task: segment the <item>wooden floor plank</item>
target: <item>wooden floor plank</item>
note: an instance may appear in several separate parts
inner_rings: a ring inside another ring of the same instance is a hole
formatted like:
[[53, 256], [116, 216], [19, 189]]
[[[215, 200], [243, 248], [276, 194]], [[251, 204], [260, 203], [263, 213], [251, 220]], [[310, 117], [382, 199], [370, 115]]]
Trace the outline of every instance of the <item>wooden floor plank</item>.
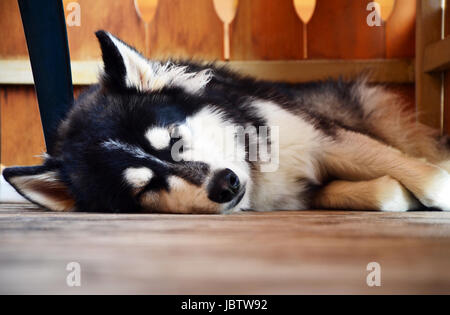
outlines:
[[[3, 204], [0, 208], [0, 293], [62, 293], [66, 294], [95, 293], [205, 294], [291, 294], [314, 293], [450, 293], [450, 213], [436, 212], [420, 212], [404, 213], [305, 211], [297, 212], [247, 213], [223, 216], [189, 215], [132, 215], [59, 213], [43, 212], [31, 205]], [[78, 289], [66, 286], [66, 265], [70, 262], [81, 263], [82, 284]], [[382, 286], [378, 288], [369, 288], [366, 283], [366, 265], [373, 261], [381, 264]]]

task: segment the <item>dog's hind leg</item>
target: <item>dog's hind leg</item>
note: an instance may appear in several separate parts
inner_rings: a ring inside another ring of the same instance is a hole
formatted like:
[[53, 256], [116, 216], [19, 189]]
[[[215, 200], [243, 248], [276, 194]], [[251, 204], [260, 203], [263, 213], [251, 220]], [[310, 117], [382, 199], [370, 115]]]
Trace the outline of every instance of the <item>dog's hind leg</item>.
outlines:
[[418, 159], [410, 157], [398, 150], [383, 144], [365, 135], [342, 129], [336, 133], [336, 138], [324, 147], [323, 166], [326, 172], [331, 176], [345, 180], [371, 180], [388, 175], [398, 181], [411, 192], [421, 203], [427, 207], [450, 211], [450, 174], [442, 168]]
[[330, 209], [355, 210], [376, 210], [401, 212], [411, 210], [417, 210], [422, 207], [416, 198], [401, 184], [396, 180], [387, 175], [373, 180], [356, 182], [337, 180], [330, 183], [316, 193], [312, 206], [319, 209], [323, 208]]
[[[399, 95], [379, 86], [368, 86], [362, 83], [358, 89], [364, 111], [363, 124], [370, 134], [383, 142], [400, 150], [410, 156], [424, 159], [433, 164], [439, 164], [443, 161], [450, 160], [450, 142], [446, 137], [441, 137], [439, 131], [418, 122], [417, 121], [415, 112], [408, 109], [405, 103]], [[443, 165], [446, 170], [450, 171], [450, 162], [449, 166]]]

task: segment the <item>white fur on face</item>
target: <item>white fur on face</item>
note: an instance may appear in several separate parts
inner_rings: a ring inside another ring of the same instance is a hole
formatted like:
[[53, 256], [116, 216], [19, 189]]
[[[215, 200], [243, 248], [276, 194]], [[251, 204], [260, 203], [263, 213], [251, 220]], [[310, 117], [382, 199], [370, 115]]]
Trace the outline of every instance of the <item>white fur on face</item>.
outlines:
[[178, 87], [182, 88], [187, 92], [195, 94], [199, 92], [208, 84], [212, 77], [212, 71], [208, 69], [197, 72], [188, 72], [187, 66], [180, 66], [176, 65], [171, 62], [162, 63], [158, 62], [151, 62], [129, 47], [112, 35], [108, 33], [108, 35], [119, 51], [123, 59], [126, 70], [126, 77], [125, 81], [127, 86], [131, 88], [135, 88], [140, 91], [155, 91], [160, 90], [165, 87]]
[[161, 150], [165, 149], [169, 147], [170, 141], [170, 135], [168, 130], [164, 128], [158, 127], [153, 127], [155, 128], [151, 128], [146, 132], [145, 136], [152, 146], [154, 148], [157, 150]]
[[184, 139], [187, 143], [185, 147], [185, 152], [181, 154], [182, 160], [191, 161], [201, 161], [207, 163], [214, 170], [229, 168], [236, 172], [245, 171], [248, 167], [245, 161], [246, 156], [245, 145], [242, 143], [237, 143], [235, 131], [237, 128], [230, 122], [225, 119], [220, 112], [216, 111], [208, 107], [206, 107], [193, 116], [187, 118], [186, 123], [180, 127], [185, 133], [189, 130], [190, 136], [183, 135]]
[[[206, 107], [191, 117], [188, 117], [185, 124], [180, 126], [181, 134], [183, 134], [183, 140], [186, 144], [183, 146], [185, 150], [179, 154], [179, 158], [184, 161], [200, 161], [206, 163], [210, 168], [212, 173], [218, 170], [229, 169], [233, 171], [239, 178], [241, 184], [246, 186], [246, 192], [237, 208], [248, 208], [249, 204], [249, 198], [252, 187], [252, 182], [250, 176], [250, 168], [246, 161], [246, 155], [245, 144], [237, 142], [236, 133], [237, 127], [223, 117], [221, 113], [210, 107]], [[227, 210], [227, 203], [222, 207]]]
[[127, 183], [131, 185], [134, 188], [141, 188], [145, 186], [150, 182], [154, 175], [153, 171], [151, 169], [144, 167], [140, 167], [142, 168], [127, 168], [124, 172], [124, 177]]

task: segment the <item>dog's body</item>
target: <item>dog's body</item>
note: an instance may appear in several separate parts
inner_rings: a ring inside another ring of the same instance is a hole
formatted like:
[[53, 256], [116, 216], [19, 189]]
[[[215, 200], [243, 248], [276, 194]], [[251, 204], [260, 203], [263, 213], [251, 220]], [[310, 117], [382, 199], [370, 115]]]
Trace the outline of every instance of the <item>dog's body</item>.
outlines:
[[58, 142], [42, 166], [27, 168], [11, 168], [4, 171], [5, 178], [26, 198], [49, 209], [61, 211], [151, 212], [184, 213], [221, 213], [245, 209], [265, 211], [317, 208], [399, 211], [420, 209], [426, 207], [450, 211], [450, 176], [445, 169], [449, 168], [450, 153], [433, 130], [416, 123], [412, 116], [404, 113], [400, 99], [380, 86], [370, 86], [361, 80], [355, 82], [331, 81], [300, 84], [265, 82], [243, 77], [215, 65], [186, 62], [159, 62], [146, 60], [133, 49], [106, 32], [97, 32], [104, 58], [104, 70], [100, 84], [92, 87], [79, 98], [58, 132]]

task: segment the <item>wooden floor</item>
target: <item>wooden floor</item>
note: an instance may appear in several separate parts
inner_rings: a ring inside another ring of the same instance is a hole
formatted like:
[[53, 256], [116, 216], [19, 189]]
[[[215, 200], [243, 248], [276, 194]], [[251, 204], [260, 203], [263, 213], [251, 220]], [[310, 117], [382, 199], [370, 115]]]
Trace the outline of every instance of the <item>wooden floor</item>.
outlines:
[[[0, 208], [0, 293], [61, 293], [65, 294], [98, 293], [201, 294], [292, 294], [315, 293], [366, 293], [370, 294], [391, 293], [450, 293], [450, 213], [435, 212], [391, 213], [305, 211], [301, 212], [249, 213], [228, 216], [136, 215], [63, 214], [44, 212], [30, 205], [13, 205], [3, 204]], [[366, 285], [366, 265], [371, 262], [378, 262], [381, 266], [382, 287], [371, 288]], [[81, 287], [71, 288], [66, 285], [66, 264], [77, 261], [81, 266]]]

